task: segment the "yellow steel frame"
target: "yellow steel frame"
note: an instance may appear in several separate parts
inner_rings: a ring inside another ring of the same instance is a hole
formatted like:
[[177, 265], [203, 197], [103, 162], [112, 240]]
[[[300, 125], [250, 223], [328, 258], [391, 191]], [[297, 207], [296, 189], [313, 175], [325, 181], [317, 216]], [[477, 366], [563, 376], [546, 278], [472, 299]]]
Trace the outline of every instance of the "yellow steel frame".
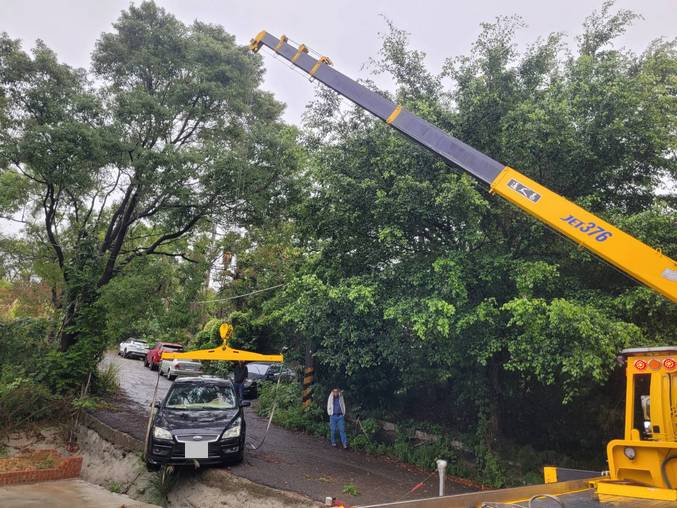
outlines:
[[232, 336], [233, 330], [232, 325], [225, 323], [220, 326], [220, 335], [223, 341], [222, 346], [211, 349], [207, 349], [178, 353], [165, 351], [161, 355], [161, 359], [185, 359], [215, 361], [252, 361], [281, 363], [285, 360], [282, 354], [276, 355], [268, 355], [242, 350], [235, 349], [228, 346], [228, 341]]
[[[662, 466], [667, 457], [677, 456], [677, 366], [675, 362], [677, 355], [677, 346], [674, 350], [648, 351], [628, 356], [626, 370], [626, 399], [624, 439], [613, 440], [607, 444], [607, 454], [610, 476], [610, 481], [602, 481], [597, 484], [598, 493], [660, 500], [677, 501], [677, 460], [673, 460]], [[637, 408], [636, 379], [640, 375], [650, 375], [649, 395], [650, 405], [649, 417], [651, 430], [649, 439], [642, 439], [640, 432], [636, 427], [635, 413], [642, 408]]]
[[491, 190], [564, 235], [663, 295], [672, 301], [677, 303], [677, 263], [673, 260], [589, 212], [511, 168], [506, 166], [492, 183]]

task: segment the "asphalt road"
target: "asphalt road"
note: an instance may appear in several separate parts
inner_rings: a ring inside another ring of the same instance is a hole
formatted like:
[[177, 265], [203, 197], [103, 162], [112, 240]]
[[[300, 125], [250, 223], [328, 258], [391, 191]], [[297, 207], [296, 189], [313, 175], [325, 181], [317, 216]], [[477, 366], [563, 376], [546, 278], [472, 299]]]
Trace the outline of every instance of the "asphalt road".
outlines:
[[[438, 487], [436, 474], [429, 478], [430, 472], [394, 461], [386, 457], [368, 455], [360, 452], [335, 449], [323, 439], [297, 432], [289, 431], [272, 425], [264, 445], [259, 450], [247, 450], [243, 463], [230, 468], [232, 473], [258, 483], [280, 489], [294, 491], [323, 502], [326, 496], [337, 497], [351, 504], [360, 505], [436, 496]], [[110, 425], [139, 439], [144, 440], [148, 411], [158, 375], [143, 367], [143, 361], [121, 358], [110, 352], [103, 361], [118, 365], [120, 383], [123, 393], [112, 402], [115, 408], [96, 412], [96, 416]], [[259, 443], [265, 432], [267, 420], [257, 416], [252, 408], [246, 410], [247, 440], [254, 443]], [[447, 480], [445, 488], [447, 494], [467, 492], [467, 488]], [[163, 397], [172, 383], [160, 376], [158, 387], [158, 397]], [[356, 497], [342, 492], [347, 484], [354, 485], [359, 493]], [[408, 491], [427, 477], [425, 484], [411, 495]]]

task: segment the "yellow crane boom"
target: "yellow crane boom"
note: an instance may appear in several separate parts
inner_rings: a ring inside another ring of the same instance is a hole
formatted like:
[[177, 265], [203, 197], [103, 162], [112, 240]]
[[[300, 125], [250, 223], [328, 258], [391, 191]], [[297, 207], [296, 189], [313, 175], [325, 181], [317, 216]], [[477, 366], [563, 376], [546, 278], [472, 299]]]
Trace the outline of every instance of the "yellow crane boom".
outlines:
[[308, 48], [302, 44], [296, 47], [288, 43], [288, 38], [283, 35], [278, 38], [262, 30], [251, 42], [250, 49], [256, 53], [264, 45], [311, 76], [381, 119], [394, 128], [439, 156], [449, 163], [460, 167], [476, 178], [488, 184], [491, 192], [497, 194], [560, 233], [597, 255], [628, 275], [656, 291], [672, 302], [677, 302], [677, 263], [672, 259], [513, 169], [498, 162], [382, 96], [334, 69], [330, 59], [326, 57], [314, 58], [308, 54]]

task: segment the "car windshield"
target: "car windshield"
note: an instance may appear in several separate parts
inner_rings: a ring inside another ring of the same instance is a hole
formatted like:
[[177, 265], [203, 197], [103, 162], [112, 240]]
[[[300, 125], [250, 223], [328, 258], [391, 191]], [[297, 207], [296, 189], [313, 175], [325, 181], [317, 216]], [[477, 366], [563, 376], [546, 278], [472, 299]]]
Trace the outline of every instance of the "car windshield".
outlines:
[[167, 409], [188, 410], [223, 410], [236, 408], [236, 399], [232, 387], [220, 385], [207, 385], [201, 384], [187, 383], [185, 384], [175, 384], [168, 396], [165, 406]]
[[257, 379], [263, 377], [270, 366], [269, 364], [252, 363], [247, 364], [248, 374], [249, 379]]

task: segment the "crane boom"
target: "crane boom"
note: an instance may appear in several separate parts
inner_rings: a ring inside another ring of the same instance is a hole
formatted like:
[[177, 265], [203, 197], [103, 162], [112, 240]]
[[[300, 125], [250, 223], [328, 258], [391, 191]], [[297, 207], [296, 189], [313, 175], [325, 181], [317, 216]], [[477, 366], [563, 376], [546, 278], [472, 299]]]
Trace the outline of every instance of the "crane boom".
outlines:
[[284, 35], [278, 38], [262, 30], [251, 42], [250, 49], [256, 53], [264, 45], [312, 77], [376, 116], [406, 136], [430, 150], [452, 165], [459, 166], [477, 179], [488, 184], [491, 192], [499, 195], [552, 228], [600, 257], [630, 276], [656, 291], [673, 302], [677, 302], [677, 263], [672, 259], [515, 170], [496, 161], [386, 98], [334, 69], [327, 57], [314, 58], [308, 54], [308, 49], [303, 43], [297, 47], [290, 44]]

